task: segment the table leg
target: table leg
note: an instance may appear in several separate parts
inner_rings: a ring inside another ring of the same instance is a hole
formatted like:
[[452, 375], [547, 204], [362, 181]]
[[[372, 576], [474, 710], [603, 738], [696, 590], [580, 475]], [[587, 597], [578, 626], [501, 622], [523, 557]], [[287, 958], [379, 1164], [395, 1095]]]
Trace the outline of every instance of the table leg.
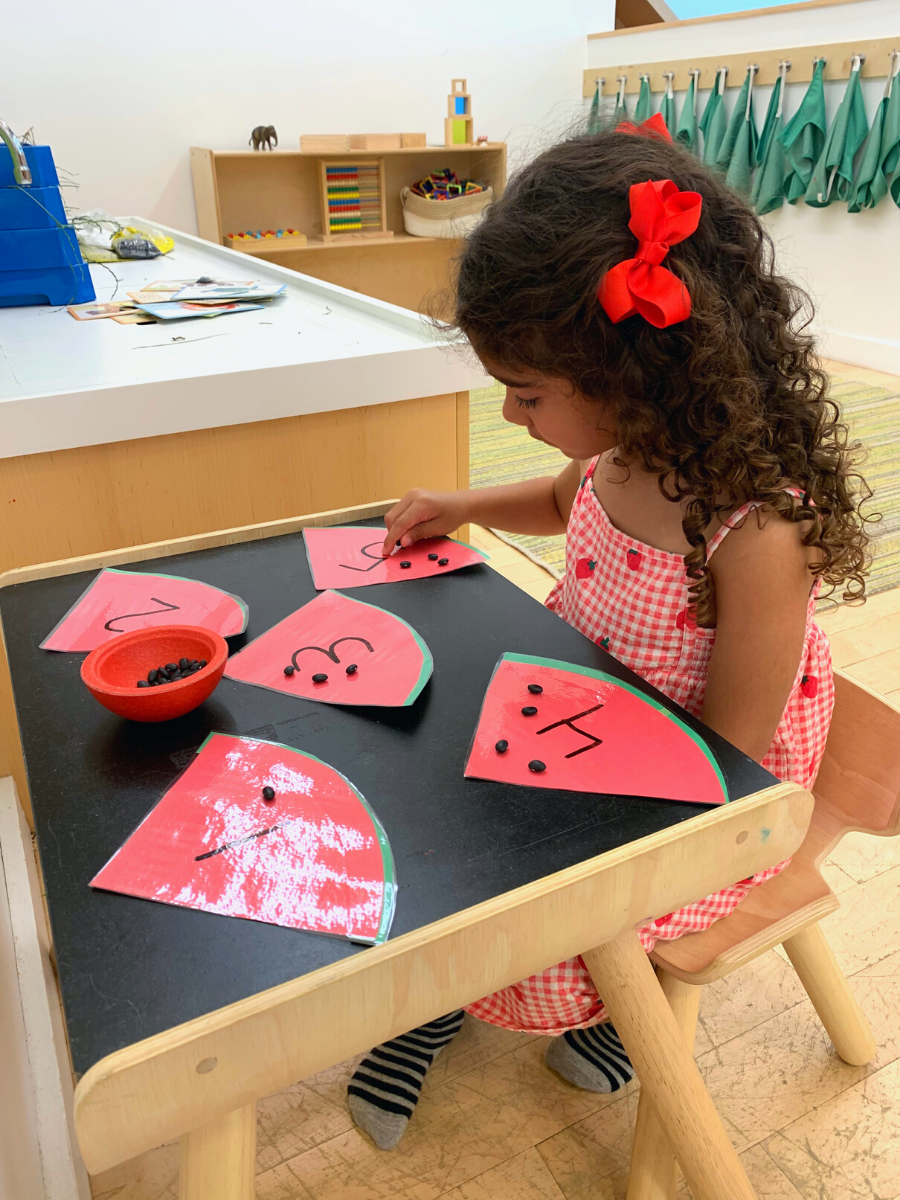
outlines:
[[659, 985], [653, 969], [635, 931], [629, 931], [583, 955], [587, 967], [634, 1066], [641, 1085], [656, 1110], [696, 1200], [756, 1200], [754, 1192], [709, 1095], [675, 1017]]
[[181, 1156], [178, 1200], [255, 1200], [256, 1122], [255, 1104], [249, 1104], [183, 1136], [180, 1143]]
[[[664, 1129], [649, 1099], [649, 1095], [643, 1088], [640, 1097], [634, 1136], [628, 1185], [627, 1200], [674, 1200], [677, 1180], [677, 1162]], [[701, 990], [699, 986], [684, 983], [661, 969], [657, 969], [657, 975], [663, 992], [675, 1016], [689, 1050], [693, 1051]]]

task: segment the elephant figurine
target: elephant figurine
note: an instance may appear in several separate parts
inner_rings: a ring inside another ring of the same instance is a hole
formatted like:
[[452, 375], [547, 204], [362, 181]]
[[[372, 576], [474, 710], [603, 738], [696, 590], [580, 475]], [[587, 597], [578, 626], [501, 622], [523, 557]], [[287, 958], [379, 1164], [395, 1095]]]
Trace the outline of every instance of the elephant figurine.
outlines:
[[253, 151], [264, 150], [273, 150], [278, 143], [277, 133], [274, 126], [261, 126], [254, 127], [248, 144], [252, 144]]

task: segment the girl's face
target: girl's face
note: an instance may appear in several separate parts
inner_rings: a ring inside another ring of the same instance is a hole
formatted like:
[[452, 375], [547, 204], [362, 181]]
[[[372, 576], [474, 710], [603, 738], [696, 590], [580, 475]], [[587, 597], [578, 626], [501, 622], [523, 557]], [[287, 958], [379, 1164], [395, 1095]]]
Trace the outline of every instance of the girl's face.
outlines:
[[511, 374], [509, 368], [493, 368], [489, 362], [483, 362], [486, 370], [507, 387], [503, 410], [504, 420], [527, 428], [530, 436], [558, 449], [570, 459], [586, 460], [614, 448], [617, 443], [615, 424], [611, 413], [602, 405], [587, 399], [565, 380], [530, 375], [526, 372]]

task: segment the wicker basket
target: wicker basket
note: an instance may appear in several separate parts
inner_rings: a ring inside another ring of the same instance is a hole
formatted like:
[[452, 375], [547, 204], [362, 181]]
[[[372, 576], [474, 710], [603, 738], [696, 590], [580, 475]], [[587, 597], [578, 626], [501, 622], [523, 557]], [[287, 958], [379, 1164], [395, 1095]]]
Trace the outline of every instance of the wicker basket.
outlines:
[[408, 234], [419, 237], [442, 238], [465, 238], [477, 224], [494, 197], [490, 187], [483, 191], [446, 200], [431, 200], [414, 193], [408, 188], [402, 189], [401, 194], [405, 229]]

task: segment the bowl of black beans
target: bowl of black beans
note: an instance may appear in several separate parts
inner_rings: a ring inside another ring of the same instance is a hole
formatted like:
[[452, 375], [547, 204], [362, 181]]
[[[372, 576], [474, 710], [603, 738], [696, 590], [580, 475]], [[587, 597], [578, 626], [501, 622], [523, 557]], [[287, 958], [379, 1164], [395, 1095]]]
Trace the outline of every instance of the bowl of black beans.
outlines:
[[93, 650], [82, 663], [81, 678], [98, 703], [120, 716], [142, 722], [159, 722], [175, 718], [193, 710], [207, 699], [221, 679], [228, 656], [228, 645], [220, 635], [200, 627], [171, 625], [138, 630], [120, 635]]

